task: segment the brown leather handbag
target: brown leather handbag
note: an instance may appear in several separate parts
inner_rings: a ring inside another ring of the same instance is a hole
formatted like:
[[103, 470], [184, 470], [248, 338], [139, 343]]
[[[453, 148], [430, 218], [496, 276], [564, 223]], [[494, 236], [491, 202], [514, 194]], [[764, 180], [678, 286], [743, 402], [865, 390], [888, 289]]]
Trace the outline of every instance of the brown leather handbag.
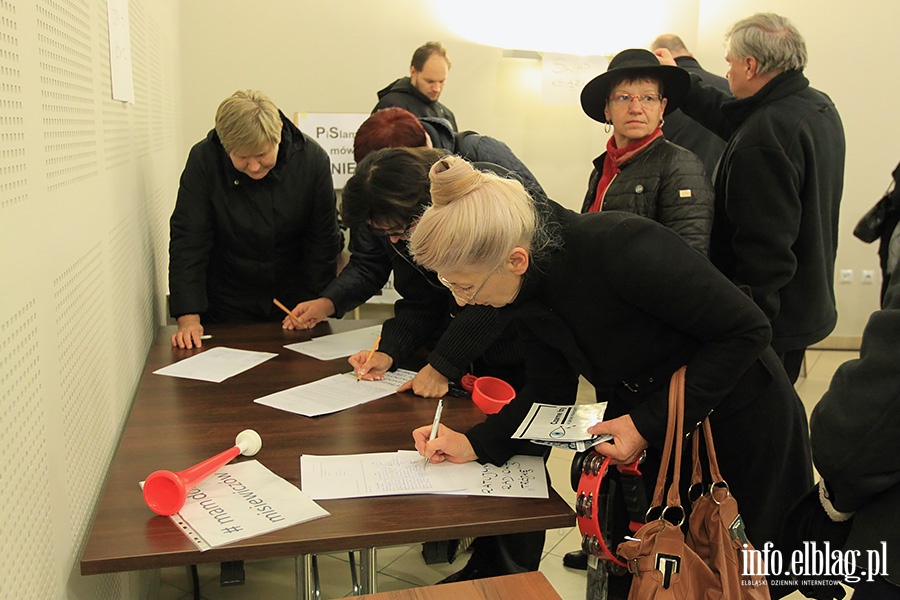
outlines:
[[[761, 600], [769, 598], [765, 577], [741, 577], [741, 549], [745, 540], [736, 502], [722, 479], [716, 460], [708, 419], [703, 426], [713, 485], [693, 505], [689, 525], [690, 531], [686, 539], [681, 528], [686, 514], [681, 502], [679, 488], [683, 436], [685, 367], [673, 373], [670, 385], [666, 439], [651, 508], [648, 512], [648, 522], [636, 532], [634, 538], [619, 544], [617, 554], [624, 559], [633, 578], [628, 600]], [[692, 490], [702, 487], [702, 470], [699, 462], [699, 430], [692, 436], [695, 449], [692, 482]], [[671, 463], [672, 472], [668, 490], [666, 484]]]

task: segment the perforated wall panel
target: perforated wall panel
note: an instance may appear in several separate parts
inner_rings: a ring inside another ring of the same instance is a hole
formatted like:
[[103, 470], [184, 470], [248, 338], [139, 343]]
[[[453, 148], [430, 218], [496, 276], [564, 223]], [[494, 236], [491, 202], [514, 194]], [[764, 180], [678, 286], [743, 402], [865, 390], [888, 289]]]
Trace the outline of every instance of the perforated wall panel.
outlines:
[[101, 117], [103, 148], [103, 165], [105, 170], [113, 169], [126, 163], [131, 159], [130, 110], [128, 105], [111, 97], [112, 86], [110, 68], [109, 43], [109, 30], [106, 0], [98, 0], [95, 9], [97, 28], [96, 38], [99, 92], [101, 99]]
[[150, 151], [151, 128], [150, 119], [150, 99], [148, 79], [147, 37], [146, 26], [147, 19], [145, 10], [140, 2], [131, 0], [129, 4], [130, 34], [132, 65], [135, 99], [133, 110], [133, 122], [134, 132], [132, 141], [135, 151], [139, 157], [147, 155]]
[[84, 533], [115, 442], [109, 411], [110, 385], [110, 353], [100, 326], [106, 305], [103, 296], [103, 276], [101, 246], [99, 242], [54, 280], [54, 301], [58, 327], [59, 371], [61, 382], [61, 408], [64, 418], [65, 454], [70, 523], [74, 540]]
[[96, 176], [98, 168], [97, 149], [97, 122], [94, 104], [93, 58], [90, 18], [87, 0], [42, 0], [37, 3], [38, 48], [40, 57], [40, 78], [43, 120], [43, 138], [48, 192], [78, 181]]
[[24, 146], [25, 138], [22, 79], [22, 66], [20, 54], [19, 25], [19, 17], [16, 4], [7, 0], [0, 0], [0, 210], [25, 201], [28, 197], [27, 184], [27, 171]]
[[52, 539], [53, 514], [47, 490], [51, 488], [48, 478], [48, 453], [40, 355], [37, 331], [36, 302], [32, 299], [14, 314], [4, 319], [0, 325], [0, 396], [2, 403], [0, 414], [0, 429], [4, 434], [3, 458], [0, 462], [0, 488], [18, 492], [6, 494], [0, 505], [0, 586], [0, 599], [42, 599], [59, 597], [59, 580], [49, 567], [53, 564]]

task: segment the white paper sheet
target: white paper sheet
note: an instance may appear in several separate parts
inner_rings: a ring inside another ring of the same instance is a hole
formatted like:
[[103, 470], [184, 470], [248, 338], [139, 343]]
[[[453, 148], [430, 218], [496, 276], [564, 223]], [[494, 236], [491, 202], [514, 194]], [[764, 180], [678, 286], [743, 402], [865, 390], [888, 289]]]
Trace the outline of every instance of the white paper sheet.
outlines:
[[606, 402], [569, 406], [563, 406], [550, 404], [534, 403], [525, 418], [512, 436], [515, 439], [526, 439], [539, 444], [579, 451], [583, 451], [595, 445], [611, 439], [610, 435], [594, 436], [587, 432], [588, 427], [602, 421], [606, 407]]
[[311, 417], [341, 411], [394, 393], [398, 387], [415, 377], [416, 372], [400, 369], [396, 371], [385, 373], [382, 381], [357, 380], [357, 376], [353, 372], [335, 375], [258, 398], [254, 402], [293, 413]]
[[225, 347], [214, 347], [195, 355], [154, 371], [154, 374], [200, 380], [219, 383], [228, 378], [243, 372], [277, 356], [276, 353], [261, 352], [242, 350]]
[[373, 326], [341, 333], [328, 335], [315, 338], [309, 341], [285, 345], [284, 347], [293, 351], [307, 355], [320, 360], [330, 360], [343, 357], [348, 357], [362, 350], [369, 351], [381, 333], [381, 325]]
[[301, 487], [314, 500], [410, 494], [488, 495], [501, 497], [548, 498], [548, 486], [542, 457], [516, 455], [503, 466], [481, 465], [475, 462], [456, 464], [447, 462], [425, 466], [423, 457], [414, 451], [396, 451], [398, 452], [329, 456], [305, 455], [301, 456]]
[[179, 513], [170, 517], [201, 551], [330, 515], [303, 492], [287, 481], [273, 473], [255, 459], [244, 462], [226, 465], [217, 472], [197, 484], [189, 492], [184, 506]]

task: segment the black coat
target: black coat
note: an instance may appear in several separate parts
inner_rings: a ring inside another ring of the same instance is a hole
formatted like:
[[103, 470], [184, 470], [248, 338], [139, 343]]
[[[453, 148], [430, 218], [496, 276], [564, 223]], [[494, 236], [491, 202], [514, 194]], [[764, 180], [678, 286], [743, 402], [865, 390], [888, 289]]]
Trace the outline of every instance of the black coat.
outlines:
[[394, 304], [395, 316], [384, 323], [379, 350], [391, 356], [396, 364], [402, 363], [424, 346], [430, 350], [427, 362], [448, 379], [458, 380], [478, 358], [487, 370], [476, 374], [505, 375], [505, 369], [518, 367], [523, 361], [522, 349], [513, 327], [497, 326], [497, 310], [490, 307], [473, 305], [462, 308], [457, 306], [449, 289], [440, 283], [435, 273], [416, 265], [409, 254], [407, 242], [402, 240], [393, 245], [387, 237], [374, 234], [368, 225], [353, 230], [350, 243], [351, 257], [350, 263], [322, 294], [334, 303], [338, 317], [366, 301], [383, 287], [392, 270], [394, 274], [394, 288], [403, 297]]
[[736, 284], [750, 287], [754, 299], [772, 323], [774, 349], [779, 352], [802, 349], [826, 337], [833, 330], [837, 318], [833, 286], [834, 265], [838, 239], [838, 220], [843, 183], [845, 143], [841, 120], [833, 103], [826, 95], [812, 88], [801, 72], [791, 70], [778, 75], [753, 96], [736, 100], [715, 89], [703, 85], [692, 75], [692, 87], [682, 107], [685, 113], [729, 140], [717, 170], [714, 184], [716, 203], [709, 259]]
[[[679, 108], [665, 116], [665, 123], [662, 128], [665, 135], [668, 140], [693, 152], [701, 159], [704, 164], [707, 175], [713, 179], [716, 165], [724, 150], [726, 140], [712, 132], [683, 113]], [[688, 56], [675, 57], [676, 65], [691, 73], [696, 74], [703, 83], [716, 88], [730, 95], [730, 91], [727, 79], [704, 70], [695, 58]]]
[[341, 250], [341, 235], [338, 227], [335, 198], [328, 156], [316, 142], [302, 133], [282, 114], [282, 138], [275, 167], [263, 179], [256, 181], [236, 170], [214, 130], [192, 148], [181, 178], [176, 205], [170, 220], [169, 272], [170, 310], [173, 317], [189, 314], [200, 314], [205, 322], [247, 322], [280, 320], [283, 316], [272, 301], [275, 297], [287, 306], [318, 297], [336, 273], [336, 259]]
[[813, 410], [810, 426], [814, 462], [818, 471], [833, 493], [832, 502], [835, 508], [843, 512], [855, 512], [846, 549], [860, 550], [865, 561], [866, 551], [880, 550], [882, 540], [887, 542], [888, 565], [884, 565], [890, 581], [900, 586], [900, 444], [900, 267], [894, 271], [883, 309], [872, 314], [864, 331], [859, 359], [846, 362], [836, 370], [828, 390]]
[[431, 139], [433, 147], [446, 150], [471, 162], [491, 163], [502, 166], [516, 176], [533, 196], [546, 197], [546, 194], [536, 178], [523, 162], [514, 154], [507, 144], [495, 138], [472, 131], [456, 132], [450, 122], [445, 119], [429, 117], [419, 119]]
[[436, 117], [445, 119], [451, 123], [454, 131], [458, 130], [454, 114], [444, 105], [438, 101], [433, 101], [422, 93], [412, 85], [410, 77], [407, 76], [396, 80], [377, 93], [379, 99], [372, 112], [389, 107], [397, 107], [405, 109], [418, 117]]
[[[601, 210], [605, 211], [614, 210], [624, 211], [654, 220], [678, 233], [693, 247], [704, 255], [708, 255], [713, 216], [713, 194], [711, 184], [698, 157], [691, 152], [662, 138], [657, 138], [635, 156], [620, 166], [621, 171], [615, 176], [605, 193]], [[587, 212], [595, 199], [606, 153], [593, 160], [594, 168], [591, 173], [587, 191], [581, 212]]]
[[686, 430], [711, 413], [720, 467], [739, 501], [753, 544], [778, 540], [783, 517], [794, 501], [808, 489], [811, 479], [805, 411], [768, 344], [770, 331], [766, 318], [752, 302], [674, 232], [646, 219], [620, 212], [578, 214], [551, 203], [552, 215], [547, 219], [562, 245], [531, 264], [516, 302], [498, 311], [521, 325], [529, 377], [526, 387], [510, 405], [466, 433], [480, 459], [501, 464], [521, 447], [509, 439], [533, 402], [573, 404], [580, 374], [594, 385], [599, 400], [608, 401], [607, 419], [629, 414], [641, 435], [651, 444], [643, 472], [652, 490], [666, 423], [668, 382], [673, 371], [686, 364]]

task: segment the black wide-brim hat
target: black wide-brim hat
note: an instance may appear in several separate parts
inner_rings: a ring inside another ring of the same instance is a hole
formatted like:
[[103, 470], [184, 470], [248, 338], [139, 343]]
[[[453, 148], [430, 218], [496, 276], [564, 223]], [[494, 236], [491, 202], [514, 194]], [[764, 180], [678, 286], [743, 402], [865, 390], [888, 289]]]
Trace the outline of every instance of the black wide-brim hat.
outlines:
[[590, 118], [603, 123], [607, 122], [604, 110], [610, 94], [611, 81], [619, 76], [640, 78], [647, 77], [658, 79], [662, 82], [663, 96], [668, 100], [664, 115], [668, 114], [678, 108], [689, 91], [691, 83], [690, 76], [685, 70], [677, 66], [661, 65], [653, 53], [644, 49], [628, 49], [617, 54], [611, 61], [606, 72], [596, 77], [586, 84], [581, 93], [581, 102], [583, 110]]

